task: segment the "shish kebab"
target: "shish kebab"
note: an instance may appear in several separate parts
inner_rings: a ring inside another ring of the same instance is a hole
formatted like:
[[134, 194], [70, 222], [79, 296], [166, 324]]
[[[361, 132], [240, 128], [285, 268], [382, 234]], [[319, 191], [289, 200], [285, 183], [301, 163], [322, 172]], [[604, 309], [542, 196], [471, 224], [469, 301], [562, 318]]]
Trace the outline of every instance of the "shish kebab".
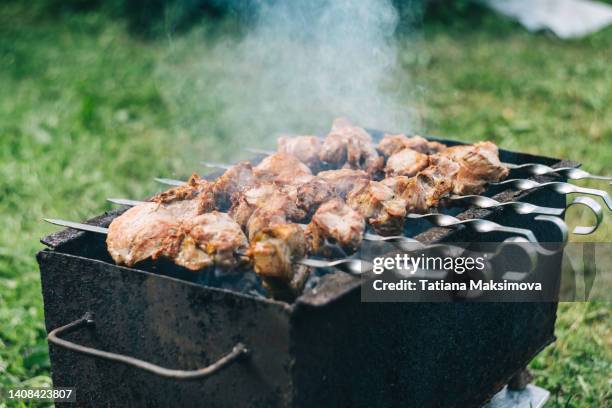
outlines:
[[[347, 165], [353, 169], [359, 162], [358, 157], [367, 157], [370, 164], [370, 175], [379, 170], [383, 164], [372, 150], [372, 143], [370, 135], [362, 128], [352, 125], [347, 119], [339, 118], [333, 122], [331, 132], [323, 139], [316, 136], [283, 136], [277, 139], [277, 151], [294, 155], [314, 170], [325, 164]], [[407, 137], [403, 134], [386, 134], [376, 147], [376, 151], [386, 160], [385, 173], [410, 171], [412, 166], [419, 167], [419, 163], [424, 167], [424, 156], [415, 155], [413, 151], [428, 155], [439, 153], [449, 148], [438, 142], [427, 140], [420, 136]], [[612, 177], [594, 175], [583, 170], [569, 167], [554, 168], [538, 163], [525, 163], [521, 164], [501, 163], [505, 168], [533, 175], [557, 174], [576, 180], [587, 178], [612, 181]], [[454, 155], [465, 153], [465, 146], [453, 146], [448, 152]], [[250, 152], [273, 155], [273, 151], [258, 149], [246, 148]], [[481, 146], [485, 147], [489, 142], [484, 142]], [[348, 135], [352, 136], [350, 140], [346, 140]], [[408, 162], [408, 168], [402, 165]]]
[[[307, 267], [298, 261], [310, 253], [322, 252], [328, 237], [351, 251], [358, 247], [364, 234], [366, 216], [380, 226], [395, 226], [400, 215], [404, 216], [405, 204], [397, 205], [399, 213], [393, 218], [377, 196], [367, 198], [361, 189], [348, 193], [348, 200], [354, 199], [359, 212], [339, 198], [334, 198], [333, 191], [341, 195], [347, 184], [353, 185], [355, 181], [347, 183], [347, 176], [359, 177], [364, 183], [371, 183], [361, 175], [341, 170], [328, 179], [333, 183], [327, 184], [312, 176], [308, 180], [305, 169], [299, 177], [289, 178], [287, 169], [300, 165], [294, 157], [288, 155], [281, 160], [273, 160], [273, 165], [251, 169], [250, 164], [244, 163], [229, 170], [213, 183], [193, 175], [188, 184], [161, 193], [148, 202], [132, 208], [111, 222], [107, 239], [108, 251], [118, 264], [133, 265], [145, 259], [163, 257], [189, 269], [199, 270], [212, 265], [231, 268], [239, 265], [243, 258], [235, 253], [244, 253], [251, 258], [255, 270], [263, 279], [268, 289], [278, 297], [286, 297], [288, 293], [298, 294], [309, 273]], [[289, 183], [298, 179], [305, 183], [297, 187], [269, 183], [285, 177]], [[317, 207], [306, 230], [295, 222], [307, 218], [308, 209]], [[529, 240], [536, 241], [530, 230], [506, 229], [508, 233], [524, 233]], [[216, 211], [228, 204], [228, 196], [233, 190], [229, 215]], [[247, 185], [254, 186], [240, 194], [239, 187]], [[258, 176], [258, 182], [253, 181], [253, 174]], [[502, 227], [487, 221], [497, 229]], [[248, 240], [243, 232], [242, 227], [248, 234]]]
[[[247, 260], [241, 255], [247, 255], [253, 263], [255, 271], [262, 277], [266, 287], [278, 298], [292, 297], [299, 292], [309, 274], [308, 266], [333, 266], [334, 263], [305, 259], [306, 253], [317, 253], [323, 248], [324, 240], [331, 238], [346, 248], [355, 249], [361, 242], [365, 223], [362, 216], [338, 198], [326, 202], [317, 209], [306, 229], [295, 223], [288, 222], [287, 218], [299, 219], [304, 216], [285, 188], [272, 184], [261, 184], [244, 194], [234, 195], [234, 204], [230, 210], [234, 218], [213, 209], [222, 205], [226, 194], [219, 194], [216, 200], [214, 193], [221, 191], [218, 187], [226, 185], [230, 179], [221, 176], [214, 184], [193, 176], [188, 185], [171, 189], [154, 197], [153, 201], [140, 204], [114, 220], [110, 227], [107, 242], [109, 252], [117, 263], [131, 266], [145, 259], [163, 257], [189, 269], [198, 270], [211, 266], [234, 268]], [[250, 246], [236, 219], [243, 221], [250, 237]], [[348, 261], [353, 268], [358, 260]]]
[[[304, 273], [293, 274], [293, 280], [289, 284], [285, 281], [272, 277], [263, 277], [263, 283], [273, 298], [281, 300], [292, 300], [302, 292], [304, 283], [310, 273], [310, 268], [337, 268], [352, 275], [361, 275], [372, 270], [373, 265], [367, 261], [355, 258], [346, 258], [334, 260], [325, 260], [309, 258], [302, 258], [293, 261]], [[537, 264], [538, 252], [525, 244], [529, 242], [521, 237], [510, 237], [505, 240], [490, 253], [489, 262], [502, 253], [504, 248], [508, 246], [517, 246], [524, 251], [530, 265], [527, 272], [506, 271], [503, 279], [520, 280], [534, 269]], [[44, 218], [45, 222], [82, 231], [108, 235], [109, 229], [103, 227], [57, 219], [50, 219]], [[442, 249], [447, 253], [463, 253], [464, 248], [441, 243], [427, 246], [415, 240], [415, 246], [410, 250], [438, 250]], [[426, 276], [431, 279], [444, 279], [447, 274], [443, 271], [428, 270], [419, 272], [415, 277]], [[427, 272], [427, 275], [422, 275], [422, 272]]]
[[[126, 229], [136, 231], [136, 235], [112, 239], [113, 234], [109, 234], [109, 251], [113, 252], [119, 263], [132, 263], [130, 251], [152, 257], [163, 255], [174, 258], [176, 262], [192, 269], [199, 269], [213, 262], [222, 266], [228, 258], [229, 248], [244, 245], [244, 239], [227, 239], [236, 236], [237, 230], [227, 217], [212, 209], [228, 206], [231, 197], [238, 189], [248, 184], [252, 176], [246, 167], [241, 171], [233, 171], [234, 177], [221, 177], [211, 188], [195, 189], [199, 196], [199, 200], [186, 200], [198, 184], [194, 179], [192, 189], [179, 189], [161, 194], [157, 201], [165, 203], [177, 200], [186, 202], [173, 206], [171, 211], [155, 210], [155, 217], [136, 213], [125, 225], [117, 223], [120, 232]], [[364, 181], [357, 193], [349, 192], [348, 200], [359, 208], [362, 216], [366, 216], [380, 228], [389, 226], [393, 229], [405, 205], [400, 200], [392, 206], [393, 194], [385, 184], [375, 185]], [[320, 177], [316, 181], [308, 168], [289, 156], [281, 154], [266, 159], [266, 165], [257, 166], [253, 173], [261, 181], [272, 181], [282, 184], [304, 185], [314, 181], [319, 185], [323, 184]], [[378, 171], [383, 162], [374, 149], [368, 149], [365, 142], [366, 138], [359, 135], [359, 128], [350, 131], [358, 133], [354, 138], [346, 131], [347, 125], [337, 127], [345, 130], [334, 133], [339, 141], [336, 145], [344, 146], [347, 158], [351, 157], [355, 166], [364, 164], [370, 175]], [[282, 225], [285, 220], [287, 208], [263, 211], [258, 208], [251, 213], [247, 201], [244, 222], [248, 219], [247, 228], [252, 241], [256, 241], [259, 232], [272, 223]], [[265, 242], [275, 239], [285, 242], [300, 241], [297, 227], [280, 229], [280, 236], [267, 236]], [[339, 160], [338, 149], [329, 148], [325, 151], [329, 160]], [[152, 238], [150, 243], [139, 234], [144, 222], [154, 224], [153, 229], [145, 225], [146, 236]], [[328, 197], [324, 193], [321, 199], [318, 194], [300, 194], [299, 197], [313, 197], [321, 202]], [[206, 254], [198, 252], [198, 240], [207, 242]], [[178, 226], [172, 223], [179, 213], [182, 217], [188, 215], [187, 220], [181, 220]], [[243, 212], [239, 203], [235, 209], [236, 217]], [[281, 259], [262, 256], [262, 262]], [[224, 244], [211, 244], [216, 238]], [[341, 224], [347, 224], [344, 217]]]
[[[312, 177], [300, 186], [270, 184], [287, 173], [281, 164], [295, 160], [290, 157], [279, 162], [274, 170], [269, 166], [250, 172], [251, 164], [245, 163], [233, 167], [213, 183], [193, 175], [188, 184], [163, 192], [148, 202], [130, 209], [111, 224], [107, 241], [109, 251], [117, 263], [130, 265], [148, 257], [164, 256], [185, 267], [198, 270], [211, 264], [232, 266], [231, 262], [222, 262], [232, 258], [229, 249], [233, 247], [235, 252], [244, 252], [252, 258], [255, 270], [264, 280], [272, 293], [283, 293], [288, 288], [296, 292], [309, 274], [298, 261], [308, 253], [318, 253], [323, 249], [325, 241], [330, 238], [345, 248], [353, 250], [359, 246], [364, 235], [364, 217], [377, 221], [389, 220], [387, 211], [380, 219], [384, 207], [376, 197], [365, 198], [360, 188], [356, 195], [348, 192], [348, 198], [357, 197], [353, 203], [360, 211], [354, 209], [339, 198], [334, 198], [330, 190], [338, 192], [346, 189], [346, 177], [357, 175], [345, 169], [332, 173], [339, 177], [329, 179], [336, 182], [327, 185], [328, 191], [320, 187], [318, 193], [304, 191], [297, 200], [296, 191], [305, 185], [320, 185], [322, 181]], [[531, 231], [504, 227], [486, 220], [468, 220], [511, 233], [523, 234], [531, 241], [536, 241]], [[220, 247], [213, 238], [204, 234], [206, 228], [241, 238], [232, 240], [222, 239], [225, 245]], [[165, 220], [168, 213], [173, 217], [187, 217], [184, 224], [170, 228], [154, 218]], [[231, 218], [215, 210], [226, 205], [227, 191], [234, 191], [230, 210]], [[309, 208], [318, 207], [305, 230], [294, 222], [305, 218]], [[252, 184], [252, 173], [266, 175], [245, 192], [237, 192], [238, 186]], [[247, 231], [251, 243], [248, 252], [243, 251], [246, 244], [245, 236], [239, 233], [239, 224]], [[147, 241], [153, 252], [143, 251], [141, 247], [130, 245], [135, 241], [137, 245]], [[148, 220], [153, 226], [132, 223], [133, 220]], [[223, 228], [211, 227], [210, 222], [223, 223]], [[393, 227], [396, 220], [377, 224]], [[356, 173], [364, 183], [373, 183]], [[169, 231], [166, 237], [159, 236], [164, 230]], [[398, 207], [402, 212], [406, 205], [402, 203]], [[201, 251], [202, 243], [206, 243], [206, 251]], [[207, 218], [201, 213], [210, 213]], [[129, 234], [122, 234], [127, 229]]]
[[[441, 177], [453, 177], [453, 185], [446, 200], [446, 204], [465, 203], [491, 209], [491, 202], [476, 199], [474, 195], [483, 192], [485, 184], [496, 185], [509, 185], [521, 191], [525, 190], [546, 188], [561, 193], [579, 193], [598, 196], [603, 200], [608, 208], [612, 211], [612, 201], [607, 193], [600, 190], [580, 187], [561, 182], [539, 183], [517, 179], [500, 181], [508, 175], [508, 168], [528, 168], [523, 165], [516, 166], [499, 162], [497, 146], [490, 142], [480, 142], [473, 145], [461, 145], [448, 147], [438, 142], [429, 141], [419, 136], [408, 137], [402, 134], [384, 136], [373, 153], [371, 148], [363, 148], [372, 144], [370, 135], [363, 129], [352, 125], [344, 119], [337, 119], [332, 126], [332, 130], [325, 139], [313, 136], [280, 137], [277, 142], [278, 146], [277, 152], [294, 155], [313, 170], [332, 165], [353, 168], [359, 168], [359, 161], [355, 157], [373, 157], [378, 151], [383, 160], [369, 160], [377, 163], [378, 167], [374, 172], [370, 167], [369, 175], [380, 175], [382, 171], [389, 176], [388, 185], [402, 185], [406, 179], [393, 177], [412, 176], [424, 169], [430, 169], [446, 157], [459, 165], [457, 173], [443, 169]], [[588, 177], [606, 179], [602, 176], [592, 176], [582, 170], [565, 168], [556, 169], [533, 163], [530, 173], [536, 175], [559, 173], [571, 178], [579, 179]], [[511, 208], [520, 210], [516, 213], [536, 213], [554, 215], [560, 215], [542, 208], [528, 208], [524, 205], [512, 205]], [[253, 152], [274, 155], [274, 152], [256, 149], [246, 149]], [[176, 185], [181, 181], [165, 179], [156, 180]], [[583, 233], [591, 228], [576, 228], [575, 233]], [[597, 209], [583, 202], [596, 214]], [[360, 140], [360, 144], [356, 145], [354, 139]]]

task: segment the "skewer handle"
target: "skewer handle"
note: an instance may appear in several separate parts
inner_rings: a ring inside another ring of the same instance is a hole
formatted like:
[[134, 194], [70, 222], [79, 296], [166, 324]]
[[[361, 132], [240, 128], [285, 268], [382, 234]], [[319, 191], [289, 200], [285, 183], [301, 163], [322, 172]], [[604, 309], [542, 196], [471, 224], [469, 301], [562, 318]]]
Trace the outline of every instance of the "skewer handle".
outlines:
[[526, 163], [518, 165], [507, 163], [503, 163], [512, 170], [518, 170], [533, 175], [537, 175], [558, 174], [572, 180], [590, 179], [611, 181], [612, 177], [607, 176], [594, 175], [581, 169], [570, 167], [553, 168], [549, 166], [537, 163]]
[[509, 186], [520, 191], [544, 189], [549, 189], [560, 194], [565, 194], [578, 193], [600, 197], [604, 202], [610, 211], [612, 211], [612, 200], [607, 192], [601, 190], [576, 186], [565, 182], [552, 182], [540, 183], [533, 180], [525, 179], [511, 179], [489, 184], [497, 186]]

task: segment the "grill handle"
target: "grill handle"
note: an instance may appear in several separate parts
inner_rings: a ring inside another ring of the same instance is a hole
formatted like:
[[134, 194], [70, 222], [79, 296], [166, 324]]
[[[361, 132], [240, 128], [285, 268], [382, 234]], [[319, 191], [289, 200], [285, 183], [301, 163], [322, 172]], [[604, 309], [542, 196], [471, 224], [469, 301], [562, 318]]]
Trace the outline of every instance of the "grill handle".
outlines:
[[144, 370], [163, 377], [182, 380], [202, 379], [213, 375], [217, 373], [234, 362], [248, 355], [249, 351], [244, 344], [238, 343], [233, 347], [232, 351], [218, 359], [216, 362], [206, 367], [193, 370], [181, 370], [165, 368], [136, 358], [80, 345], [60, 338], [60, 334], [76, 331], [85, 327], [90, 327], [95, 324], [93, 312], [86, 312], [81, 318], [51, 331], [48, 335], [48, 341], [58, 346], [83, 354], [121, 363]]

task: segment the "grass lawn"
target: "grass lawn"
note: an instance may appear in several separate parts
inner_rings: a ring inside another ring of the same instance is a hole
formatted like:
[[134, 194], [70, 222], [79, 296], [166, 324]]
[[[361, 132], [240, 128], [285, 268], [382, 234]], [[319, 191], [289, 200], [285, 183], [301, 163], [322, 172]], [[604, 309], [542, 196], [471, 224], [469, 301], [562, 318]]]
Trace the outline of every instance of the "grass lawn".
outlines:
[[[0, 387], [50, 384], [38, 269], [34, 258], [40, 237], [57, 229], [40, 222], [43, 215], [79, 220], [109, 209], [105, 197], [143, 197], [156, 191], [152, 176], [184, 176], [188, 169], [198, 170], [197, 159], [234, 159], [243, 137], [221, 120], [229, 107], [216, 98], [222, 90], [215, 86], [225, 67], [210, 57], [224, 30], [200, 29], [186, 35], [145, 42], [128, 35], [123, 24], [97, 13], [45, 18], [16, 3], [0, 4], [0, 215]], [[403, 71], [419, 89], [399, 95], [423, 113], [425, 129], [430, 133], [466, 140], [491, 139], [506, 148], [569, 158], [587, 163], [585, 169], [611, 175], [612, 151], [612, 29], [584, 40], [564, 42], [542, 35], [532, 35], [511, 24], [489, 16], [477, 28], [428, 26], [421, 38], [401, 41], [400, 63]], [[532, 363], [537, 383], [554, 392], [552, 407], [604, 407], [612, 405], [612, 337], [609, 302], [561, 304], [557, 328], [558, 341]], [[605, 226], [590, 239], [612, 242], [609, 215]], [[191, 89], [214, 90], [198, 100]], [[235, 83], [232, 97], [240, 98], [240, 85]], [[580, 183], [604, 188], [602, 184]]]

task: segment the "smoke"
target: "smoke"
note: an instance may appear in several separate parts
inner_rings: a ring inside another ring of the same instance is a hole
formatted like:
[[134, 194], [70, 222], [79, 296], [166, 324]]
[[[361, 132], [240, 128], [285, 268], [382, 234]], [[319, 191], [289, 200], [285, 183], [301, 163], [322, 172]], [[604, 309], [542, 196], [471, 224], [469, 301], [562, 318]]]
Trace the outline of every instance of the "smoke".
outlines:
[[251, 8], [251, 23], [243, 35], [211, 40], [210, 32], [196, 34], [197, 41], [181, 44], [171, 41], [173, 53], [168, 55], [165, 73], [177, 84], [169, 96], [176, 102], [177, 115], [190, 130], [213, 139], [223, 139], [228, 149], [247, 143], [272, 146], [278, 133], [326, 133], [334, 117], [345, 116], [361, 126], [407, 131], [414, 129], [414, 119], [405, 103], [400, 103], [399, 94], [408, 78], [399, 76], [397, 69], [398, 46], [395, 34], [399, 20], [397, 11], [390, 0], [313, 0], [305, 2], [261, 1]]

